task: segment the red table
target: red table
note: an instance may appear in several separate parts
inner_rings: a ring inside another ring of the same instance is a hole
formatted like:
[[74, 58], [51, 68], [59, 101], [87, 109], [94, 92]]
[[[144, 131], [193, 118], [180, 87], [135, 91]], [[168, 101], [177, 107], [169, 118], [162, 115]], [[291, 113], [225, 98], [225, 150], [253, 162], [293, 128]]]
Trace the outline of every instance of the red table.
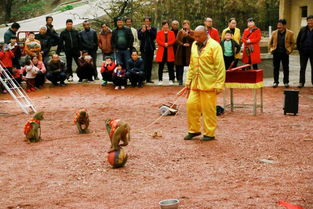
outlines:
[[[258, 106], [261, 110], [261, 114], [263, 111], [263, 89], [264, 85], [263, 80], [263, 71], [262, 69], [254, 70], [240, 70], [242, 69], [233, 71], [232, 70], [226, 71], [225, 91], [224, 96], [224, 106], [225, 108], [229, 106], [230, 106], [232, 112], [235, 108], [246, 106], [252, 106], [253, 108], [253, 115], [256, 115], [256, 113]], [[239, 104], [241, 105], [234, 104], [234, 89], [236, 89], [237, 88], [245, 88], [252, 89], [253, 91], [253, 104]], [[230, 104], [226, 104], [226, 91], [228, 87], [230, 90]], [[260, 89], [260, 104], [257, 103], [257, 90]]]

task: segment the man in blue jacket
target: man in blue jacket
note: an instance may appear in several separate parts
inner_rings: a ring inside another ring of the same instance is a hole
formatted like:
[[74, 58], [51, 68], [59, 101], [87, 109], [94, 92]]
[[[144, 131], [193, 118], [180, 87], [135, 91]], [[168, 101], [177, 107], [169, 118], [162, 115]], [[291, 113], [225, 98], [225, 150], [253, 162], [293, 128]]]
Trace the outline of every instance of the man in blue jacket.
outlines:
[[138, 57], [138, 52], [134, 50], [131, 55], [131, 59], [129, 59], [128, 64], [129, 68], [127, 69], [126, 76], [130, 79], [131, 85], [132, 87], [136, 87], [138, 85], [139, 88], [143, 87], [143, 82], [145, 79], [144, 64], [142, 59]]

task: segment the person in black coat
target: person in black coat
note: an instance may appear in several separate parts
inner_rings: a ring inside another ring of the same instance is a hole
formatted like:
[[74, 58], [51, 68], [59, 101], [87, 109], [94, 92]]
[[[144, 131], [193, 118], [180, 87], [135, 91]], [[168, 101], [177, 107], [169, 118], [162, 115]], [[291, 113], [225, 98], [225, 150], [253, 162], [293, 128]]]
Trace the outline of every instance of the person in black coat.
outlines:
[[131, 59], [129, 59], [128, 64], [129, 68], [127, 70], [126, 74], [127, 78], [129, 78], [132, 87], [136, 87], [138, 85], [139, 88], [143, 87], [143, 82], [145, 79], [144, 64], [142, 59], [138, 57], [138, 53], [137, 51], [133, 51], [131, 57]]
[[140, 45], [141, 57], [143, 58], [145, 75], [147, 83], [154, 83], [151, 79], [151, 75], [153, 60], [154, 57], [155, 43], [157, 33], [157, 29], [155, 27], [151, 26], [151, 17], [145, 17], [144, 20], [144, 24], [138, 31], [138, 37], [140, 41]]
[[35, 35], [35, 39], [39, 41], [40, 41], [42, 54], [43, 58], [43, 62], [46, 64], [47, 64], [49, 57], [50, 47], [51, 49], [50, 39], [48, 35], [47, 34], [47, 30], [46, 26], [44, 26], [40, 28], [39, 33]]
[[300, 31], [297, 38], [297, 47], [299, 51], [300, 55], [300, 63], [301, 67], [300, 72], [299, 86], [297, 87], [301, 88], [304, 87], [305, 81], [305, 73], [307, 65], [308, 60], [310, 59], [311, 67], [312, 71], [311, 72], [311, 81], [313, 85], [313, 15], [312, 15], [308, 17], [307, 18], [307, 26], [303, 27]]
[[130, 57], [130, 50], [133, 46], [134, 38], [132, 34], [131, 29], [124, 27], [124, 23], [122, 18], [117, 18], [117, 28], [113, 30], [112, 35], [111, 41], [113, 50], [115, 54], [117, 64], [120, 64], [124, 66], [122, 67], [128, 69], [128, 61]]
[[49, 41], [52, 47], [53, 46], [57, 46], [59, 43], [59, 36], [57, 32], [55, 30], [53, 24], [52, 26], [53, 18], [52, 16], [47, 16], [46, 19], [47, 35], [49, 37]]
[[[96, 66], [97, 60], [98, 39], [97, 32], [94, 30], [90, 28], [90, 24], [88, 21], [84, 21], [83, 24], [84, 30], [79, 32], [80, 38], [80, 42], [81, 50], [83, 51], [87, 51], [88, 53], [92, 58], [95, 65]], [[96, 81], [97, 79], [98, 81], [98, 75], [96, 67], [95, 67], [94, 70], [93, 75]]]
[[77, 30], [73, 29], [73, 21], [69, 18], [66, 22], [66, 28], [62, 33], [61, 31], [59, 44], [57, 50], [57, 54], [59, 55], [61, 51], [64, 51], [66, 56], [66, 60], [67, 70], [66, 74], [67, 74], [68, 81], [73, 81], [72, 60], [74, 59], [75, 62], [78, 67], [78, 59], [80, 55], [80, 42], [79, 33]]
[[87, 51], [82, 51], [82, 55], [79, 57], [78, 62], [79, 64], [77, 68], [77, 75], [79, 78], [79, 82], [82, 82], [84, 78], [85, 79], [88, 79], [88, 81], [93, 81], [92, 79], [93, 73], [94, 75], [94, 70], [95, 66], [92, 58], [88, 53]]

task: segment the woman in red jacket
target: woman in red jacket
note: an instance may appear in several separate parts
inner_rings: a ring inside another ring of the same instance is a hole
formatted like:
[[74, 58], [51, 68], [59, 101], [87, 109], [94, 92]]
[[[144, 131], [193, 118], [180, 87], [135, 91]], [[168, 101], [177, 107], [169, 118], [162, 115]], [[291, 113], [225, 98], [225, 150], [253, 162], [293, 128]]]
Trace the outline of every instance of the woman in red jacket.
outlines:
[[158, 48], [156, 56], [156, 62], [159, 62], [159, 68], [158, 73], [159, 77], [159, 81], [158, 85], [162, 85], [164, 64], [167, 63], [168, 70], [169, 74], [169, 84], [172, 86], [175, 78], [174, 71], [174, 63], [175, 59], [174, 50], [174, 45], [176, 41], [175, 35], [174, 32], [169, 30], [169, 25], [168, 21], [163, 21], [162, 24], [162, 30], [157, 33], [156, 39], [158, 46]]
[[261, 30], [255, 26], [254, 18], [250, 18], [246, 21], [248, 21], [248, 28], [244, 30], [244, 33], [242, 37], [242, 41], [244, 44], [243, 54], [242, 61], [244, 63], [253, 65], [253, 69], [258, 69], [258, 65], [261, 61], [260, 50], [260, 43], [259, 45], [261, 38]]

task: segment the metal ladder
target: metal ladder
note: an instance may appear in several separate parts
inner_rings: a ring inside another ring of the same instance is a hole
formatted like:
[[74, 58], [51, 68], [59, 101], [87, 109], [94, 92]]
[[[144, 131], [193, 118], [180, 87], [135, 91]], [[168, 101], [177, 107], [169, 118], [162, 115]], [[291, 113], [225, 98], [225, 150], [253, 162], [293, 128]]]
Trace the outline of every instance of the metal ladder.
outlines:
[[16, 102], [20, 107], [23, 111], [24, 113], [29, 114], [37, 111], [35, 109], [34, 107], [26, 93], [22, 87], [17, 83], [13, 77], [10, 72], [1, 66], [2, 63], [0, 63], [0, 81], [5, 88]]

